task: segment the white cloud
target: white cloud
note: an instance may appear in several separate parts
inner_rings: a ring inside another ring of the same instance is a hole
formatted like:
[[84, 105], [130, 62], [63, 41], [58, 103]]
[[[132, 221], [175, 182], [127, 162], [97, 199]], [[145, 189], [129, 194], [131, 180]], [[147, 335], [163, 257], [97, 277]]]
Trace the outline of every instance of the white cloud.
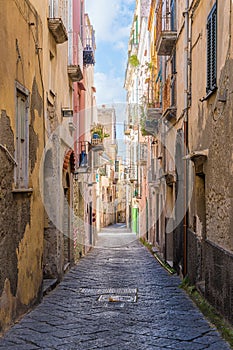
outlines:
[[[136, 1], [134, 0], [86, 0], [86, 13], [88, 13], [96, 34], [96, 39], [99, 62], [104, 64], [99, 64], [102, 68], [95, 72], [95, 85], [97, 89], [97, 104], [109, 104], [117, 102], [125, 102], [126, 98], [126, 93], [123, 87], [124, 83], [124, 68], [126, 68], [126, 64], [128, 48], [128, 43], [133, 17], [133, 12]], [[100, 43], [104, 45], [106, 51], [100, 52], [98, 47], [104, 47]]]
[[123, 102], [122, 103], [126, 101], [125, 92], [123, 88], [122, 82], [122, 78], [114, 76], [110, 73], [111, 74], [107, 74], [100, 72], [96, 72], [95, 75], [95, 84], [97, 91], [97, 104], [99, 105], [106, 104], [110, 104], [119, 102]]
[[129, 34], [129, 26], [132, 21], [132, 9], [131, 5], [135, 4], [135, 0], [86, 0], [86, 12], [89, 14], [91, 22], [93, 25], [96, 32], [97, 45], [99, 41], [112, 42], [117, 41], [128, 38]]

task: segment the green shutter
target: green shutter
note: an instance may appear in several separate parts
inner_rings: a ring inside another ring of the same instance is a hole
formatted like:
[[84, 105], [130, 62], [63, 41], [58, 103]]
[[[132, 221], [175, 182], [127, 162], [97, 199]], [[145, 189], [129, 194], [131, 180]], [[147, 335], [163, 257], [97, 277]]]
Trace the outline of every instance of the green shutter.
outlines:
[[206, 92], [209, 93], [215, 89], [216, 87], [217, 79], [216, 81], [217, 73], [217, 9], [216, 4], [215, 4], [210, 13], [207, 20], [207, 81]]
[[134, 43], [138, 44], [138, 19], [137, 17], [136, 24], [136, 42]]

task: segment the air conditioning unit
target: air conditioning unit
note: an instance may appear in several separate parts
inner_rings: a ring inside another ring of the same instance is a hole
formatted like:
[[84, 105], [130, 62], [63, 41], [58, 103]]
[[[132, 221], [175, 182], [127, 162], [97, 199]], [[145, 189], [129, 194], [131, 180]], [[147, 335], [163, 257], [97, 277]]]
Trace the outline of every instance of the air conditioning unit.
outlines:
[[73, 110], [68, 108], [62, 108], [62, 116], [65, 117], [73, 117]]

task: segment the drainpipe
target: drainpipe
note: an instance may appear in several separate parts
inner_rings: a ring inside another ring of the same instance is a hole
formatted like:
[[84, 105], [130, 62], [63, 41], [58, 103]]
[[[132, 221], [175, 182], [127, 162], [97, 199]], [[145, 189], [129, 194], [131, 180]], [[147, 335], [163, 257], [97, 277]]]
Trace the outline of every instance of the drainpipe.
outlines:
[[[186, 7], [184, 12], [185, 26], [185, 32], [184, 55], [184, 156], [187, 155], [188, 145], [188, 111], [189, 89], [189, 78], [188, 80], [189, 72], [189, 0], [186, 0]], [[184, 214], [183, 237], [183, 257], [184, 261], [183, 266], [183, 275], [186, 276], [187, 272], [187, 231], [188, 221], [187, 204], [188, 200], [187, 175], [187, 162], [184, 162]]]

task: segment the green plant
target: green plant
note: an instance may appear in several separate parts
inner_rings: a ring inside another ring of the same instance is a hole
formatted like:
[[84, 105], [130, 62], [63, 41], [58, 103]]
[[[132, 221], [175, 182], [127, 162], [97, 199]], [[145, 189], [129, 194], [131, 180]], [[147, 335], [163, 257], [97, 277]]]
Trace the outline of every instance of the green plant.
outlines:
[[140, 66], [139, 65], [140, 63], [137, 57], [137, 55], [131, 55], [129, 58], [129, 63], [134, 67]]
[[153, 248], [152, 244], [148, 242], [145, 238], [146, 237], [141, 237], [140, 239], [141, 243], [145, 246], [161, 265], [161, 266], [171, 274], [172, 274], [176, 273], [174, 269], [165, 261], [158, 255], [160, 254], [155, 253], [152, 248]]
[[110, 135], [104, 132], [104, 129], [102, 125], [98, 124], [96, 125], [94, 125], [91, 130], [92, 135], [95, 134], [97, 134], [99, 139], [103, 140], [105, 138], [109, 137]]

